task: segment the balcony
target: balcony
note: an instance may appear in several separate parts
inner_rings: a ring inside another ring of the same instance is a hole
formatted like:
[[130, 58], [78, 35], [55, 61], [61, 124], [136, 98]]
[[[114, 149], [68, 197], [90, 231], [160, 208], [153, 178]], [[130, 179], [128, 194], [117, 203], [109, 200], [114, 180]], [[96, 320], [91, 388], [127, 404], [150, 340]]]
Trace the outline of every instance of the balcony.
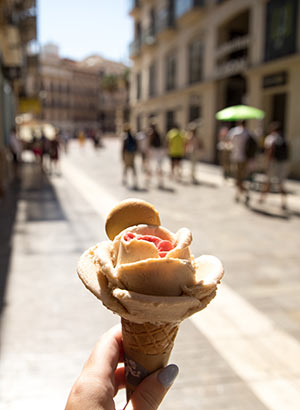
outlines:
[[129, 13], [132, 17], [137, 18], [140, 10], [141, 3], [141, 0], [130, 0], [129, 9]]
[[228, 57], [229, 55], [235, 53], [243, 51], [241, 50], [246, 50], [249, 48], [251, 41], [250, 37], [247, 33], [246, 35], [239, 36], [229, 41], [224, 43], [217, 48], [215, 52], [215, 58], [220, 59], [224, 57]]
[[131, 43], [130, 43], [129, 47], [129, 51], [130, 57], [131, 59], [135, 59], [135, 58], [139, 57], [141, 49], [142, 42], [141, 38], [137, 38]]
[[176, 0], [175, 5], [175, 16], [177, 20], [180, 20], [180, 23], [189, 24], [197, 20], [202, 15], [204, 8], [206, 4], [206, 0]]
[[156, 45], [156, 34], [154, 26], [151, 26], [144, 30], [144, 31], [142, 35], [142, 42], [141, 46], [143, 49], [149, 49]]
[[172, 35], [175, 31], [175, 23], [174, 12], [173, 8], [165, 8], [161, 10], [160, 11], [158, 17], [157, 32], [158, 36], [168, 36]]

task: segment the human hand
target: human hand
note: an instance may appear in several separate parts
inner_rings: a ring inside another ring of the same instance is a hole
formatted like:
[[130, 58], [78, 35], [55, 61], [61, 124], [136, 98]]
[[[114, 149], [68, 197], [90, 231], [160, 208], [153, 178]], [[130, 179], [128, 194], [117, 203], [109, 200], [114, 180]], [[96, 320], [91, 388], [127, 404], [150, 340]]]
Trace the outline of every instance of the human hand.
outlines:
[[[73, 386], [65, 410], [115, 410], [115, 406], [113, 397], [117, 394], [118, 390], [125, 387], [125, 371], [124, 366], [118, 368], [118, 364], [123, 362], [123, 351], [121, 327], [115, 326], [103, 335], [95, 347], [84, 367], [81, 374]], [[132, 395], [124, 410], [156, 410], [174, 381], [178, 373], [178, 367], [175, 365], [170, 365], [157, 371], [145, 378]]]

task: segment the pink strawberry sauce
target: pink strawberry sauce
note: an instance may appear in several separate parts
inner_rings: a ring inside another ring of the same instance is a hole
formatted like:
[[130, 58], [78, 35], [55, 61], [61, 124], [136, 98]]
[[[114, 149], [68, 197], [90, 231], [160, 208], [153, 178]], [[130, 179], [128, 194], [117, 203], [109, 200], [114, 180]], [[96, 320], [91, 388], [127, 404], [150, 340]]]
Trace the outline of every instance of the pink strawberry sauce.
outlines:
[[129, 232], [123, 236], [124, 241], [129, 241], [133, 239], [142, 240], [146, 241], [151, 242], [155, 245], [159, 252], [159, 256], [161, 257], [165, 257], [168, 252], [174, 248], [173, 244], [168, 240], [162, 240], [161, 238], [151, 235], [137, 235], [133, 233]]

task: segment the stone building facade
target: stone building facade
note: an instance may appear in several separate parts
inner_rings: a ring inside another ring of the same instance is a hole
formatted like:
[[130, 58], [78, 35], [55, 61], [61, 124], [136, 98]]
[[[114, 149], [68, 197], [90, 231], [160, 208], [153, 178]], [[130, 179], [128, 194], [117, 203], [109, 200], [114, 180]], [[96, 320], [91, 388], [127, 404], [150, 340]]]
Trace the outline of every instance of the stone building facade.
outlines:
[[85, 67], [80, 67], [76, 61], [68, 59], [64, 59], [59, 56], [59, 51], [57, 46], [53, 44], [49, 44], [43, 47], [40, 60], [42, 113], [41, 118], [42, 120], [50, 123], [68, 133], [73, 133], [78, 129], [88, 129], [97, 127], [97, 106], [98, 78], [97, 73]]
[[134, 22], [134, 39], [130, 46], [130, 54], [133, 62], [130, 97], [132, 126], [136, 129], [146, 127], [153, 118], [164, 133], [176, 122], [184, 129], [190, 121], [199, 120], [205, 144], [205, 160], [211, 162], [216, 161], [216, 146], [218, 129], [220, 125], [215, 119], [216, 112], [227, 106], [239, 104], [246, 104], [263, 109], [267, 113], [263, 122], [252, 120], [248, 124], [250, 128], [264, 135], [271, 120], [282, 121], [284, 132], [292, 147], [292, 174], [300, 177], [300, 136], [298, 123], [300, 100], [300, 8], [298, 0], [138, 0], [130, 1], [130, 13]]
[[[79, 130], [99, 129], [105, 132], [118, 133], [119, 122], [125, 120], [122, 114], [128, 105], [128, 92], [120, 83], [120, 79], [127, 68], [123, 64], [104, 59], [99, 56], [91, 56], [81, 61], [76, 61], [60, 57], [58, 47], [52, 43], [44, 46], [41, 55], [41, 73], [42, 119], [71, 134]], [[106, 89], [102, 81], [104, 76], [115, 76], [116, 81], [114, 89]]]
[[37, 48], [36, 0], [0, 0], [0, 197], [1, 197], [10, 179], [10, 164], [11, 160], [8, 147], [11, 128], [15, 126], [15, 119], [17, 114], [21, 113], [25, 105], [28, 109], [39, 112], [38, 90], [38, 72], [39, 68]]
[[129, 70], [127, 66], [121, 63], [105, 59], [97, 55], [93, 55], [83, 60], [82, 64], [88, 66], [98, 73], [100, 81], [98, 96], [98, 120], [101, 130], [105, 133], [120, 133], [124, 122], [127, 122], [129, 118], [129, 80], [128, 76]]
[[34, 106], [37, 111], [39, 110], [38, 97], [38, 80], [38, 68], [37, 31], [36, 0], [0, 0], [0, 145], [7, 144], [8, 137], [11, 127], [15, 125], [15, 116], [22, 111], [23, 105]]

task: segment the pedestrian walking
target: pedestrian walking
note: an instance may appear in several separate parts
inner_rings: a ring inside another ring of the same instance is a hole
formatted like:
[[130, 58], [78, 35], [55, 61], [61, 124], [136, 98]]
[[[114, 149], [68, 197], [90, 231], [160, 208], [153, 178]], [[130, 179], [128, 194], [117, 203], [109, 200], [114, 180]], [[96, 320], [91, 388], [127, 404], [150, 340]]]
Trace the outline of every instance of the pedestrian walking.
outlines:
[[218, 155], [219, 162], [222, 168], [223, 172], [223, 176], [224, 180], [225, 180], [231, 176], [231, 156], [232, 144], [228, 137], [229, 128], [226, 126], [222, 126], [219, 131], [218, 136], [218, 141], [217, 145]]
[[137, 150], [137, 142], [135, 136], [131, 132], [129, 124], [125, 124], [123, 133], [122, 138], [122, 153], [123, 169], [122, 184], [127, 186], [128, 180], [127, 182], [128, 172], [130, 169], [132, 173], [133, 183], [133, 188], [136, 189], [138, 188], [137, 179], [137, 175], [135, 163], [135, 159]]
[[179, 181], [182, 177], [182, 161], [184, 157], [185, 153], [185, 139], [184, 134], [180, 131], [179, 127], [175, 124], [171, 130], [167, 133], [168, 149], [169, 156], [171, 163], [171, 178], [175, 178]]
[[42, 131], [41, 140], [41, 166], [43, 170], [45, 170], [46, 164], [45, 165], [46, 158], [48, 158], [47, 161], [48, 163], [49, 157], [50, 146], [50, 142], [48, 139], [45, 135], [44, 131]]
[[63, 148], [64, 153], [67, 154], [68, 152], [68, 148], [70, 137], [70, 133], [68, 131], [64, 130], [61, 134], [61, 138], [60, 141]]
[[96, 150], [100, 147], [102, 147], [101, 138], [101, 131], [100, 129], [96, 129], [96, 131], [95, 129], [91, 136], [91, 137], [93, 141], [95, 151]]
[[192, 184], [198, 184], [199, 182], [196, 176], [196, 167], [197, 163], [200, 159], [204, 146], [202, 138], [198, 134], [197, 126], [194, 122], [189, 125], [188, 131], [186, 137], [186, 154], [190, 161], [190, 176]]
[[152, 123], [149, 128], [148, 135], [149, 140], [150, 156], [150, 160], [151, 160], [149, 168], [149, 179], [148, 183], [150, 183], [150, 179], [153, 173], [150, 168], [153, 167], [158, 180], [158, 188], [163, 188], [164, 184], [163, 175], [163, 161], [165, 154], [165, 149], [163, 140], [161, 134], [157, 129], [156, 124]]
[[249, 190], [246, 188], [245, 183], [248, 171], [248, 159], [246, 153], [246, 147], [249, 136], [249, 133], [246, 127], [246, 124], [244, 120], [238, 121], [237, 125], [229, 130], [228, 138], [232, 145], [231, 156], [231, 160], [233, 164], [234, 168], [235, 177], [236, 183], [236, 193], [235, 198], [236, 202], [239, 202], [241, 196], [245, 194], [245, 203], [248, 204], [250, 199], [249, 194]]
[[50, 165], [50, 173], [51, 173], [55, 172], [58, 176], [59, 174], [59, 155], [60, 143], [59, 134], [57, 131], [56, 134], [53, 140], [51, 140], [49, 145]]
[[37, 163], [41, 166], [42, 162], [42, 142], [41, 138], [38, 138], [33, 132], [33, 137], [31, 147], [32, 147], [32, 151], [34, 154], [36, 162]]
[[17, 132], [15, 127], [14, 126], [11, 130], [9, 137], [9, 146], [12, 157], [13, 163], [13, 174], [14, 178], [18, 178], [20, 175], [19, 176], [19, 171], [21, 160], [22, 145], [18, 137]]
[[265, 152], [267, 163], [267, 181], [262, 191], [259, 201], [262, 204], [265, 200], [267, 195], [270, 191], [271, 184], [274, 180], [279, 184], [279, 188], [281, 196], [281, 206], [282, 210], [287, 210], [287, 193], [284, 186], [285, 180], [288, 174], [288, 170], [289, 166], [288, 162], [289, 156], [289, 146], [281, 131], [281, 124], [278, 122], [274, 122], [270, 124], [270, 133], [266, 138], [264, 144]]
[[78, 138], [80, 146], [83, 147], [84, 147], [86, 140], [86, 136], [83, 130], [80, 130], [78, 134]]

